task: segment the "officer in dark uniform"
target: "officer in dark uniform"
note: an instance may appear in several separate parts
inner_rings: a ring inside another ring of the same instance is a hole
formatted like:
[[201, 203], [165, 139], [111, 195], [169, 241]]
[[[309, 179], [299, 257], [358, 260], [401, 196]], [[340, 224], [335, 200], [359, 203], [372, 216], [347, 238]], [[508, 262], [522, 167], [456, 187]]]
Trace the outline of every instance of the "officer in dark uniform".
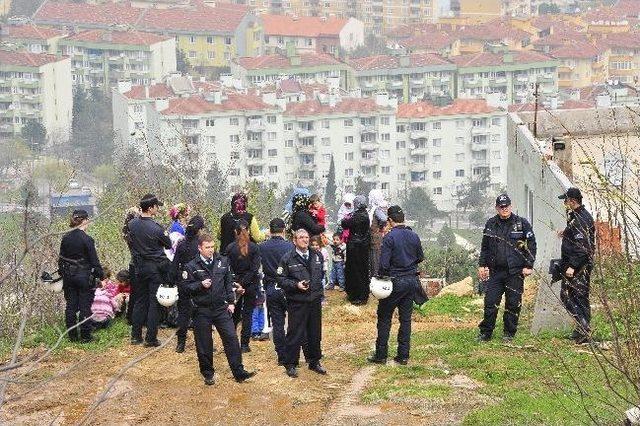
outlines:
[[212, 326], [215, 326], [221, 338], [226, 356], [232, 373], [236, 381], [241, 382], [255, 375], [255, 372], [249, 372], [244, 369], [238, 338], [232, 316], [235, 306], [235, 298], [231, 272], [228, 259], [215, 252], [214, 238], [208, 234], [204, 233], [199, 236], [199, 256], [187, 264], [183, 272], [183, 277], [191, 295], [194, 308], [193, 318], [194, 326], [194, 334], [200, 371], [203, 376], [206, 385], [214, 385], [213, 349]]
[[278, 365], [284, 365], [285, 353], [285, 332], [286, 302], [284, 291], [277, 284], [277, 271], [280, 261], [284, 255], [294, 249], [293, 244], [284, 238], [286, 225], [283, 219], [276, 218], [269, 223], [270, 231], [270, 239], [264, 242], [259, 245], [262, 265], [263, 279], [263, 286], [266, 294], [268, 313], [271, 324], [274, 344], [277, 355]]
[[564, 275], [561, 291], [561, 299], [568, 312], [572, 315], [576, 323], [576, 327], [571, 336], [579, 345], [589, 341], [591, 312], [589, 299], [590, 283], [590, 278], [593, 266], [593, 257], [595, 249], [595, 227], [593, 217], [586, 209], [582, 203], [582, 194], [578, 188], [573, 187], [568, 189], [566, 193], [559, 196], [564, 202], [565, 207], [568, 211], [566, 228], [558, 233], [562, 238], [560, 267]]
[[288, 327], [286, 337], [286, 344], [284, 364], [287, 375], [294, 378], [298, 377], [297, 368], [299, 361], [301, 347], [305, 344], [305, 354], [310, 370], [323, 375], [327, 373], [320, 361], [322, 357], [321, 344], [322, 312], [321, 300], [323, 295], [323, 261], [322, 256], [319, 252], [309, 249], [309, 235], [306, 230], [301, 229], [294, 232], [293, 242], [296, 247], [284, 255], [280, 262], [277, 272], [277, 283], [285, 292], [287, 303]]
[[379, 265], [378, 276], [392, 278], [393, 287], [392, 292], [387, 298], [379, 300], [377, 312], [377, 336], [375, 352], [367, 361], [382, 364], [386, 363], [388, 354], [388, 343], [393, 313], [398, 307], [400, 325], [398, 333], [398, 346], [397, 355], [394, 359], [398, 364], [406, 365], [409, 359], [411, 330], [411, 318], [415, 289], [420, 285], [417, 268], [418, 264], [424, 260], [424, 254], [419, 236], [405, 225], [405, 215], [400, 206], [395, 205], [388, 208], [387, 214], [389, 222], [392, 228], [383, 238]]
[[[66, 303], [65, 314], [65, 320], [70, 341], [79, 341], [77, 324], [92, 316], [91, 306], [93, 301], [95, 285], [94, 278], [102, 280], [104, 273], [98, 258], [93, 238], [86, 234], [86, 230], [89, 224], [88, 213], [84, 210], [74, 210], [70, 220], [70, 225], [73, 229], [64, 235], [61, 242], [58, 264], [60, 274], [63, 278], [63, 290]], [[91, 336], [92, 327], [90, 321], [86, 321], [79, 326], [81, 343], [88, 343], [95, 339]]]
[[144, 346], [149, 347], [159, 346], [160, 343], [157, 338], [157, 333], [160, 315], [160, 306], [156, 298], [156, 292], [161, 284], [171, 282], [171, 263], [163, 250], [171, 248], [172, 244], [161, 225], [154, 221], [153, 217], [158, 213], [159, 207], [163, 205], [154, 194], [146, 194], [140, 201], [141, 215], [128, 223], [130, 248], [136, 273], [136, 292], [138, 296], [134, 306], [131, 344], [142, 344], [142, 326], [146, 322], [147, 331]]
[[499, 307], [503, 294], [505, 295], [504, 328], [503, 341], [511, 342], [516, 334], [524, 287], [524, 278], [532, 273], [536, 254], [536, 242], [532, 227], [527, 220], [512, 213], [511, 200], [507, 194], [500, 194], [496, 200], [496, 207], [497, 215], [489, 219], [484, 228], [479, 261], [478, 277], [481, 281], [485, 281], [484, 310], [484, 318], [479, 325], [480, 333], [478, 337], [478, 341], [487, 341], [491, 339], [495, 325]]
[[177, 341], [176, 352], [182, 353], [185, 349], [187, 330], [191, 316], [191, 310], [192, 306], [189, 292], [185, 284], [182, 279], [182, 272], [187, 263], [196, 258], [199, 254], [198, 245], [199, 247], [199, 234], [205, 227], [204, 219], [200, 215], [196, 215], [188, 222], [185, 233], [186, 237], [178, 243], [173, 260], [174, 277], [174, 281], [178, 283], [178, 314], [177, 323], [178, 329], [176, 333], [177, 337]]

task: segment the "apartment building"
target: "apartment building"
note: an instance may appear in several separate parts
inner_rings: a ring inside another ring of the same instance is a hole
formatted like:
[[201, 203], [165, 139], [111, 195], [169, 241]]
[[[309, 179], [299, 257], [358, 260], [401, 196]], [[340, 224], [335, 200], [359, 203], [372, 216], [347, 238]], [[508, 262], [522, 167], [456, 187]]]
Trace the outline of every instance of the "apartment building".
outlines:
[[58, 43], [66, 34], [64, 31], [31, 24], [23, 24], [21, 25], [3, 25], [0, 29], [0, 42], [13, 46], [17, 50], [25, 51], [33, 53], [46, 53], [55, 54], [58, 50]]
[[600, 41], [599, 45], [609, 49], [606, 78], [624, 83], [637, 83], [640, 78], [640, 33], [636, 32], [622, 33], [609, 34]]
[[321, 17], [296, 17], [281, 15], [261, 15], [264, 35], [264, 47], [266, 55], [276, 53], [290, 45], [295, 46], [300, 53], [329, 53], [336, 54], [339, 50], [350, 51], [364, 44], [364, 23], [354, 18], [345, 19]]
[[602, 83], [606, 81], [609, 67], [608, 60], [609, 56], [607, 47], [601, 46], [597, 46], [591, 43], [578, 41], [577, 40], [556, 48], [550, 51], [549, 55], [555, 58], [559, 61], [558, 70], [558, 86], [562, 89], [572, 89], [586, 87], [590, 86], [595, 83]]
[[499, 94], [503, 100], [509, 104], [528, 102], [533, 98], [534, 84], [539, 83], [539, 94], [550, 95], [556, 93], [558, 89], [558, 61], [542, 53], [531, 51], [510, 51], [501, 53], [486, 52], [448, 58], [458, 66], [457, 83], [457, 97], [466, 98], [484, 98], [490, 94]]
[[532, 13], [531, 0], [459, 0], [459, 17], [470, 19], [478, 22], [482, 22], [506, 16], [509, 17], [529, 17]]
[[448, 32], [442, 31], [438, 31], [425, 34], [420, 34], [409, 37], [399, 41], [399, 45], [410, 53], [434, 53], [446, 57], [458, 55], [460, 54], [460, 39]]
[[460, 54], [467, 54], [478, 53], [486, 51], [488, 46], [499, 46], [504, 49], [515, 51], [528, 49], [531, 43], [532, 36], [525, 31], [512, 26], [509, 20], [496, 19], [481, 25], [465, 25], [449, 31], [453, 35], [459, 39], [459, 50]]
[[10, 138], [21, 133], [22, 126], [32, 119], [39, 122], [46, 128], [48, 136], [62, 139], [68, 136], [71, 129], [73, 100], [71, 78], [71, 59], [64, 57], [59, 57], [48, 54], [36, 54], [28, 52], [16, 52], [0, 50], [0, 139]]
[[258, 19], [248, 6], [226, 3], [217, 3], [193, 2], [183, 7], [161, 8], [136, 7], [129, 3], [113, 3], [109, 2], [94, 4], [46, 0], [34, 15], [33, 20], [38, 24], [63, 28], [110, 30], [115, 26], [121, 26], [138, 31], [151, 32], [161, 36], [170, 36], [176, 38], [176, 47], [183, 51], [191, 65], [201, 67], [227, 67], [231, 58], [239, 56], [258, 55], [262, 52], [262, 30]]
[[74, 84], [81, 87], [90, 88], [95, 86], [102, 87], [106, 90], [114, 86], [121, 80], [131, 80], [136, 85], [147, 84], [152, 80], [159, 80], [164, 76], [176, 71], [176, 56], [175, 39], [171, 37], [135, 31], [116, 31], [96, 29], [85, 31], [63, 38], [59, 43], [61, 53], [71, 58]]
[[360, 88], [363, 96], [372, 96], [377, 92], [382, 90], [397, 98], [399, 102], [411, 102], [426, 97], [449, 96], [453, 98], [456, 66], [441, 56], [433, 53], [415, 53], [401, 56], [379, 55], [354, 59], [348, 62], [352, 69], [353, 86]]
[[397, 180], [413, 187], [424, 187], [431, 195], [438, 208], [444, 211], [455, 211], [458, 201], [458, 195], [469, 181], [488, 177], [489, 193], [494, 195], [506, 186], [507, 174], [506, 111], [490, 106], [483, 100], [457, 99], [447, 106], [438, 107], [426, 102], [399, 105], [397, 113], [397, 136], [396, 149], [398, 174]]

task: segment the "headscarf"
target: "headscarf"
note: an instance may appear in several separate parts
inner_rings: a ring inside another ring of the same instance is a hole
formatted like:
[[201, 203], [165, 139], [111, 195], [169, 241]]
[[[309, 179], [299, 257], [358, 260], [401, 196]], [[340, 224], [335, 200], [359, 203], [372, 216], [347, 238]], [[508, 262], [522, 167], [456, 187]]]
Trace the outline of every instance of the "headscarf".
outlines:
[[190, 210], [188, 206], [184, 203], [178, 203], [170, 208], [169, 213], [170, 216], [173, 221], [178, 220], [180, 215], [184, 215], [184, 214], [188, 215]]
[[122, 230], [122, 234], [125, 241], [130, 242], [128, 225], [131, 220], [140, 216], [140, 210], [136, 207], [132, 207], [126, 210], [124, 220], [124, 224]]
[[369, 215], [370, 221], [374, 221], [373, 220], [374, 215], [377, 209], [386, 210], [388, 207], [388, 202], [385, 200], [383, 192], [379, 189], [372, 189], [370, 192], [368, 197], [370, 206]]
[[[351, 193], [345, 193], [343, 196], [343, 202], [339, 209], [338, 214], [338, 221], [340, 221], [353, 212], [353, 203], [355, 196], [355, 194]], [[351, 204], [351, 207], [348, 207], [344, 204], [348, 203]]]
[[248, 196], [244, 193], [239, 192], [234, 194], [231, 200], [231, 209], [232, 213], [237, 214], [242, 214], [246, 213], [247, 208], [248, 204]]
[[292, 212], [294, 213], [303, 210], [307, 210], [309, 206], [310, 202], [309, 196], [300, 193], [295, 195], [294, 196], [292, 200]]
[[202, 216], [197, 215], [190, 219], [187, 225], [186, 230], [186, 234], [187, 238], [194, 238], [198, 233], [201, 229], [205, 228], [205, 222]]
[[353, 201], [354, 211], [365, 210], [367, 206], [367, 198], [363, 195], [359, 195], [355, 197]]
[[293, 200], [296, 195], [303, 195], [310, 196], [310, 191], [306, 188], [301, 187], [297, 187], [296, 189], [295, 187], [287, 202], [285, 208], [286, 213], [291, 214], [293, 210]]

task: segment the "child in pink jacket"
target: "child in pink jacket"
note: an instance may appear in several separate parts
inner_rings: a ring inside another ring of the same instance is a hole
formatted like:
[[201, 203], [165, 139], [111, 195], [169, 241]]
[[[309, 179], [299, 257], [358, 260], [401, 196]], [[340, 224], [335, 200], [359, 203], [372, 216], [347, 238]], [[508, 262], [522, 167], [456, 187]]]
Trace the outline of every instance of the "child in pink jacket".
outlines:
[[115, 316], [115, 310], [119, 307], [115, 297], [105, 285], [105, 287], [97, 288], [95, 291], [94, 299], [91, 307], [92, 313], [92, 320], [94, 329], [103, 329], [109, 327], [111, 321]]

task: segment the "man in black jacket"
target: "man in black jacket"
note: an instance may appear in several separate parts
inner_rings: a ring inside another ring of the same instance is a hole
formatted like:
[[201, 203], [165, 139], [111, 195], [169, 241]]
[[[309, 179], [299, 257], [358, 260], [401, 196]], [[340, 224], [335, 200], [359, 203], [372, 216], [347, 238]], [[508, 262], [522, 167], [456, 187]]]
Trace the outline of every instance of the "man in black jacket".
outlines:
[[137, 277], [135, 282], [137, 298], [134, 306], [131, 344], [142, 344], [142, 328], [146, 321], [147, 331], [144, 345], [148, 347], [161, 346], [156, 336], [160, 317], [160, 306], [156, 298], [156, 293], [160, 285], [171, 281], [171, 264], [164, 251], [172, 246], [171, 240], [160, 225], [153, 220], [162, 204], [154, 194], [146, 194], [140, 201], [141, 215], [128, 223], [130, 247]]
[[536, 254], [536, 242], [532, 227], [527, 220], [512, 213], [511, 200], [507, 194], [500, 194], [496, 200], [496, 207], [497, 215], [488, 220], [484, 229], [479, 262], [478, 275], [480, 280], [485, 282], [484, 311], [484, 318], [479, 325], [480, 333], [478, 337], [478, 341], [487, 341], [491, 339], [495, 326], [498, 310], [503, 294], [505, 295], [504, 328], [503, 341], [511, 342], [516, 334], [524, 287], [524, 278], [532, 273]]
[[234, 291], [231, 272], [227, 258], [215, 253], [215, 245], [213, 237], [208, 234], [200, 234], [199, 239], [199, 256], [187, 264], [182, 275], [191, 295], [194, 308], [194, 334], [200, 371], [203, 376], [206, 385], [213, 385], [215, 381], [214, 376], [212, 326], [215, 326], [221, 338], [226, 356], [235, 381], [242, 382], [253, 376], [256, 372], [249, 372], [244, 369], [240, 347], [232, 316], [234, 309]]
[[590, 277], [593, 266], [593, 258], [595, 247], [595, 227], [593, 217], [586, 209], [582, 203], [582, 194], [578, 188], [569, 188], [566, 193], [559, 196], [564, 202], [565, 207], [568, 211], [566, 228], [558, 234], [562, 237], [561, 254], [561, 269], [565, 277], [562, 282], [561, 299], [567, 310], [573, 317], [577, 326], [571, 336], [578, 344], [585, 343], [589, 341], [591, 312], [589, 298], [590, 284]]
[[295, 232], [293, 241], [295, 248], [284, 255], [280, 262], [277, 272], [278, 276], [277, 281], [279, 286], [285, 290], [287, 303], [288, 325], [284, 363], [287, 375], [294, 378], [298, 377], [297, 368], [299, 361], [301, 346], [306, 345], [305, 355], [309, 364], [309, 369], [319, 374], [327, 374], [320, 362], [322, 357], [321, 346], [321, 321], [322, 311], [321, 300], [323, 293], [322, 275], [323, 271], [323, 261], [322, 256], [319, 252], [309, 249], [309, 233], [302, 229]]

